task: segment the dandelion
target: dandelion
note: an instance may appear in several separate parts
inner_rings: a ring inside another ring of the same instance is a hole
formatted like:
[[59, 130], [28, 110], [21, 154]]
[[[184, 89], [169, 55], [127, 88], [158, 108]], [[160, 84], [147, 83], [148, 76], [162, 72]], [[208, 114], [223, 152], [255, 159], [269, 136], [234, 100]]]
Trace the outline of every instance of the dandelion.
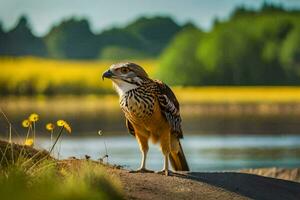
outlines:
[[39, 115], [35, 113], [32, 113], [29, 117], [29, 121], [33, 123], [33, 142], [35, 142], [35, 137], [36, 133], [35, 128], [35, 124], [38, 120], [39, 119]]
[[[31, 128], [32, 128], [31, 125], [31, 121], [28, 119], [26, 119], [22, 121], [22, 126], [25, 128], [27, 128], [27, 132], [25, 140], [24, 144], [25, 143], [26, 144], [26, 142], [29, 136]], [[29, 146], [31, 145], [26, 145], [28, 146]]]
[[62, 120], [58, 120], [57, 123], [57, 125], [60, 127], [62, 127], [69, 133], [73, 132], [72, 131], [71, 127], [66, 121]]
[[29, 121], [34, 122], [38, 121], [39, 119], [39, 115], [35, 113], [32, 113], [29, 117]]
[[57, 122], [57, 126], [62, 127], [67, 123], [63, 120], [58, 120]]
[[28, 119], [24, 119], [26, 120], [23, 120], [22, 125], [24, 128], [28, 128], [31, 124], [31, 123]]
[[50, 155], [53, 150], [55, 146], [62, 134], [63, 130], [65, 130], [68, 132], [66, 133], [71, 133], [72, 129], [71, 131], [71, 127], [66, 121], [62, 120], [59, 120], [56, 122], [57, 126], [61, 127], [59, 132], [54, 143], [53, 144], [49, 152]]
[[27, 146], [33, 146], [34, 142], [34, 140], [30, 138], [29, 138], [25, 140], [24, 145]]
[[71, 127], [67, 122], [64, 127], [66, 129], [67, 133], [71, 133], [72, 131]]
[[49, 131], [53, 131], [55, 127], [56, 126], [52, 123], [48, 123], [47, 125], [46, 123], [46, 129]]
[[48, 130], [50, 132], [51, 136], [50, 142], [51, 140], [51, 146], [52, 144], [53, 138], [53, 134], [55, 127], [56, 126], [52, 123], [48, 123], [47, 125], [46, 123], [46, 130]]

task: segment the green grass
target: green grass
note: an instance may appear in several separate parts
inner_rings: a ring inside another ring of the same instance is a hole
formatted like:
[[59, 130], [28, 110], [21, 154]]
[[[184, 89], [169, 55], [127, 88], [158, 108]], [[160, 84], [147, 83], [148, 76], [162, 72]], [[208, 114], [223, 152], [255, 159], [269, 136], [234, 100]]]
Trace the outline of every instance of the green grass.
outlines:
[[[119, 181], [105, 172], [105, 168], [100, 164], [87, 160], [63, 161], [59, 161], [50, 157], [44, 158], [46, 157], [34, 157], [41, 151], [37, 151], [29, 147], [24, 148], [23, 146], [15, 144], [13, 146], [2, 141], [0, 148], [1, 152], [0, 175], [0, 198], [14, 200], [20, 199], [27, 200], [38, 200], [42, 199], [47, 200], [63, 200], [106, 199], [122, 199], [121, 194], [121, 187]], [[12, 156], [13, 151], [16, 156]]]
[[[49, 151], [45, 150], [40, 150], [33, 148], [35, 144], [35, 140], [36, 126], [39, 119], [39, 115], [35, 113], [30, 115], [25, 118], [26, 123], [22, 123], [23, 127], [27, 129], [27, 135], [21, 138], [17, 131], [14, 129], [14, 125], [7, 116], [2, 109], [0, 109], [2, 117], [10, 128], [8, 130], [10, 135], [8, 142], [4, 140], [0, 140], [0, 199], [9, 199], [13, 200], [22, 199], [27, 200], [38, 199], [51, 200], [62, 199], [66, 200], [94, 199], [122, 199], [120, 182], [112, 176], [106, 173], [106, 169], [102, 163], [89, 160], [59, 160], [53, 157], [52, 151], [55, 147], [63, 132], [71, 134], [71, 126], [65, 120], [58, 120], [56, 124], [58, 129], [53, 131], [55, 134]], [[27, 143], [28, 140], [32, 140], [32, 143]]]

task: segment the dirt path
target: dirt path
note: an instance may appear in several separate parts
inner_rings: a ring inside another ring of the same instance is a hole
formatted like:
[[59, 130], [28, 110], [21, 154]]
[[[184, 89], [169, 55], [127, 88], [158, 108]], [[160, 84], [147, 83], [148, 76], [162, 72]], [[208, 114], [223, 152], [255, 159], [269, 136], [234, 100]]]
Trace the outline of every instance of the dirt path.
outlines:
[[145, 200], [152, 199], [201, 199], [205, 200], [216, 199], [226, 200], [233, 199], [268, 199], [272, 200], [283, 199], [287, 200], [292, 199], [300, 199], [300, 183], [255, 175], [234, 172], [206, 173], [199, 173], [195, 172], [191, 173], [177, 173], [172, 176], [167, 177], [163, 175], [149, 173], [145, 174], [137, 173], [130, 173], [126, 170], [114, 169], [108, 169], [109, 171], [120, 179], [123, 185], [125, 194], [127, 199], [141, 199]]
[[114, 173], [121, 181], [123, 183], [124, 191], [128, 199], [193, 199], [225, 199], [248, 199], [233, 192], [227, 191], [221, 188], [213, 186], [203, 182], [199, 182], [194, 180], [187, 179], [177, 176], [173, 176], [165, 177], [167, 176], [151, 173], [144, 174], [138, 173], [130, 173], [125, 170], [113, 170], [112, 173]]

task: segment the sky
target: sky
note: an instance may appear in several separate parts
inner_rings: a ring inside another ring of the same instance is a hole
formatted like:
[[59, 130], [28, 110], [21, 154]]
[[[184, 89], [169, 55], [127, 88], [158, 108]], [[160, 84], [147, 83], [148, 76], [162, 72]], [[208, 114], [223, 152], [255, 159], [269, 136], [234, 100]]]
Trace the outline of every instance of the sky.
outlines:
[[79, 18], [86, 18], [90, 21], [91, 28], [94, 33], [98, 33], [106, 29], [116, 26], [124, 26], [141, 16], [171, 16], [177, 23], [182, 24], [188, 22], [192, 22], [204, 30], [209, 30], [215, 18], [226, 19], [236, 6], [244, 5], [251, 8], [258, 9], [263, 2], [269, 2], [280, 3], [285, 7], [291, 9], [296, 8], [300, 8], [300, 0], [0, 0], [0, 21], [4, 29], [8, 30], [14, 27], [21, 15], [27, 15], [34, 34], [40, 36], [45, 35], [53, 25], [58, 24], [63, 20], [75, 16]]

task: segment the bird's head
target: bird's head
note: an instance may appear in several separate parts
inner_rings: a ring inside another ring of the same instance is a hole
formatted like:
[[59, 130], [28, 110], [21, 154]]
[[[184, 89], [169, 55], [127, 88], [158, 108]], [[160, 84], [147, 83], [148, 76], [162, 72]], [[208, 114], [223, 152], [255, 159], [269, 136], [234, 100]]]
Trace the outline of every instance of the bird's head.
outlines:
[[103, 73], [102, 78], [102, 79], [107, 78], [112, 80], [115, 87], [120, 96], [122, 95], [128, 91], [138, 87], [146, 80], [148, 79], [148, 75], [147, 74], [142, 67], [134, 63], [127, 62], [125, 63], [119, 63], [111, 65], [109, 69], [105, 72]]

